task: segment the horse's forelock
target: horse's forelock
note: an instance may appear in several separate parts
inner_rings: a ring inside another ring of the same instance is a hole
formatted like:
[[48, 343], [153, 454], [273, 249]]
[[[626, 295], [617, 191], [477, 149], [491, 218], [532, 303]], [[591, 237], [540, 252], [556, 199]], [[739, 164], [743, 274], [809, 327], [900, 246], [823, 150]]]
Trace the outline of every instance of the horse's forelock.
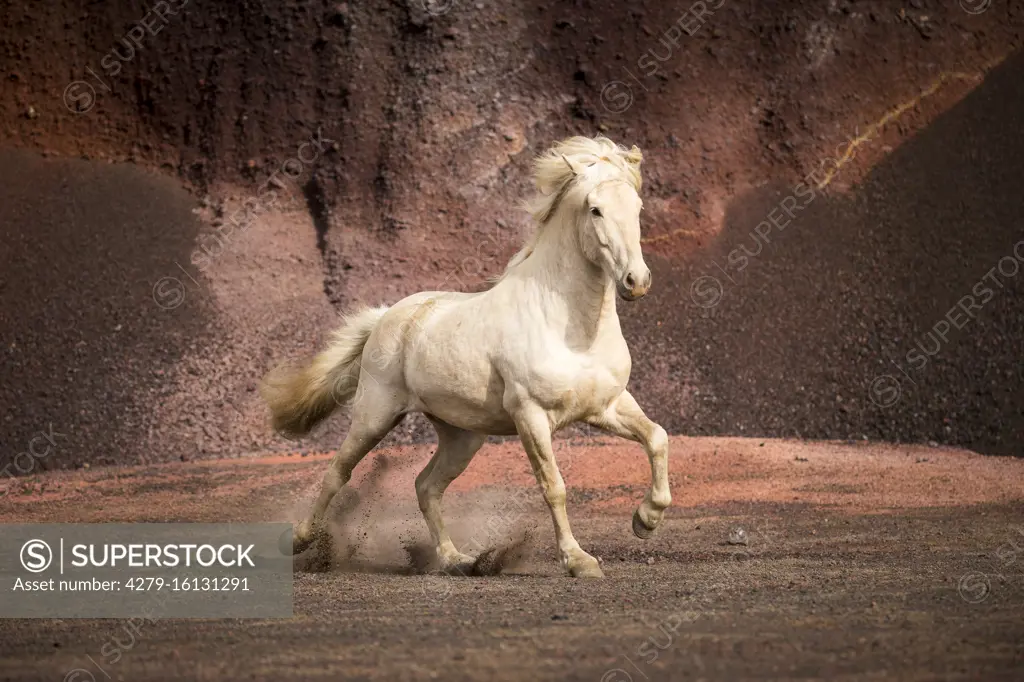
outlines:
[[[554, 214], [558, 206], [579, 179], [575, 169], [584, 169], [588, 180], [596, 184], [620, 175], [639, 192], [642, 180], [639, 166], [642, 161], [642, 153], [636, 145], [629, 150], [605, 137], [590, 138], [578, 136], [561, 141], [536, 158], [534, 166], [535, 182], [539, 195], [529, 205], [530, 211], [539, 226], [543, 226]], [[599, 163], [608, 163], [616, 172], [611, 174], [598, 172], [591, 176], [585, 170]]]

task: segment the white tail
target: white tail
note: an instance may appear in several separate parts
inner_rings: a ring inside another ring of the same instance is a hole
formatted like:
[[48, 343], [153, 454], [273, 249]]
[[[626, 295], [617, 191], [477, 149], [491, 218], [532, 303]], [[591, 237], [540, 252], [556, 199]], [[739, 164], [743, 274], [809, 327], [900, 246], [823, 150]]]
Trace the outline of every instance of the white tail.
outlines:
[[360, 368], [359, 361], [366, 341], [388, 307], [364, 309], [345, 317], [343, 325], [333, 332], [331, 341], [326, 349], [317, 355], [309, 365], [300, 369], [280, 367], [269, 373], [261, 383], [260, 393], [271, 409], [273, 428], [284, 435], [299, 436], [306, 434], [340, 405], [350, 400], [357, 390]]

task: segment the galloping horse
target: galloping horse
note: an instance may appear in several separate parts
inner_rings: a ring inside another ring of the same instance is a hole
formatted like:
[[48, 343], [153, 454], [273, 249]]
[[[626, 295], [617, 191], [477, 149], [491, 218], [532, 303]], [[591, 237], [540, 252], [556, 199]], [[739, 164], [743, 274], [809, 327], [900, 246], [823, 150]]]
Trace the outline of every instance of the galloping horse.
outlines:
[[446, 531], [441, 512], [442, 497], [449, 484], [463, 472], [488, 435], [519, 435], [551, 512], [562, 564], [574, 577], [603, 577], [598, 561], [582, 549], [571, 531], [566, 511], [566, 489], [552, 451], [552, 433], [574, 422], [584, 422], [642, 444], [650, 460], [652, 484], [633, 516], [632, 529], [639, 538], [650, 538], [671, 501], [667, 469], [668, 439], [664, 428], [648, 419], [626, 387], [632, 364], [616, 312], [616, 296], [630, 302], [647, 294], [652, 276], [642, 257], [639, 221], [642, 153], [636, 146], [628, 150], [605, 138], [570, 137], [535, 159], [536, 197], [529, 207], [538, 227], [490, 289], [479, 293], [420, 292], [388, 308], [367, 308], [346, 317], [326, 349], [302, 370], [274, 370], [264, 380], [260, 391], [271, 408], [274, 428], [284, 434], [303, 435], [341, 404], [351, 402], [351, 428], [331, 463], [309, 516], [295, 528], [292, 552], [302, 552], [322, 530], [323, 517], [331, 500], [350, 479], [354, 467], [408, 412], [422, 412], [434, 424], [439, 448], [416, 480], [416, 495], [444, 572], [470, 572], [475, 559], [458, 551]]

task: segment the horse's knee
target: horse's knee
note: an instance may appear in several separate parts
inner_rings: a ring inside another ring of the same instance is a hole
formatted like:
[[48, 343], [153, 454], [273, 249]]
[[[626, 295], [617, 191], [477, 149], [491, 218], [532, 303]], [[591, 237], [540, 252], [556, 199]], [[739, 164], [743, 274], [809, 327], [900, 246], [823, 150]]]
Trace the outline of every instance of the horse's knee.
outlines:
[[668, 435], [666, 431], [662, 426], [655, 424], [649, 437], [648, 446], [653, 454], [660, 456], [665, 456], [668, 452]]

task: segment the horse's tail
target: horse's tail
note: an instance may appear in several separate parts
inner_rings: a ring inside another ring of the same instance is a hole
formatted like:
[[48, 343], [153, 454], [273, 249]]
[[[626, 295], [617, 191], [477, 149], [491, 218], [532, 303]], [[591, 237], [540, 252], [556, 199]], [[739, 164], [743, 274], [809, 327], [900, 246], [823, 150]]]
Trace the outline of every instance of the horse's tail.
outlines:
[[335, 408], [351, 399], [355, 394], [358, 386], [360, 367], [359, 362], [365, 343], [388, 307], [364, 309], [345, 317], [343, 325], [334, 331], [328, 347], [314, 358], [310, 364], [300, 369], [280, 367], [269, 373], [261, 383], [260, 392], [272, 412], [272, 425], [277, 432], [287, 436], [300, 436], [306, 434], [316, 425], [332, 413]]

